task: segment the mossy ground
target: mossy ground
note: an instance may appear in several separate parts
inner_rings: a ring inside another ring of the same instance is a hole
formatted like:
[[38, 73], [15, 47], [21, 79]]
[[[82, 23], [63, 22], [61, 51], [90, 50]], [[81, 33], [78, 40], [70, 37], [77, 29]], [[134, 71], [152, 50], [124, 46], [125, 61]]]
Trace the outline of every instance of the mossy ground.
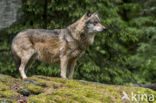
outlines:
[[[124, 91], [130, 96], [132, 92], [135, 94], [147, 94], [148, 97], [151, 93], [152, 94], [155, 96], [154, 98], [156, 99], [156, 92], [149, 89], [138, 87], [124, 86], [108, 85], [96, 84], [89, 82], [84, 82], [77, 80], [71, 80], [59, 78], [50, 77], [40, 76], [34, 76], [25, 80], [21, 80], [21, 82], [19, 85], [19, 91], [22, 87], [25, 90], [29, 91], [30, 93], [28, 96], [27, 102], [30, 103], [137, 103], [137, 101], [126, 100], [122, 100], [123, 92]], [[0, 102], [1, 103], [2, 100], [8, 101], [8, 103], [14, 103], [16, 102], [19, 95], [17, 92], [9, 89], [11, 84], [5, 84], [4, 80], [3, 83], [0, 78]], [[143, 101], [140, 101], [140, 103], [147, 103], [149, 102], [144, 99]], [[156, 100], [152, 102], [149, 103], [156, 103]], [[16, 81], [16, 79], [12, 79], [15, 81]]]
[[10, 89], [11, 85], [18, 80], [16, 80], [16, 79], [9, 76], [1, 75], [0, 76], [0, 103], [16, 103], [16, 101], [19, 97], [19, 94], [16, 92]]

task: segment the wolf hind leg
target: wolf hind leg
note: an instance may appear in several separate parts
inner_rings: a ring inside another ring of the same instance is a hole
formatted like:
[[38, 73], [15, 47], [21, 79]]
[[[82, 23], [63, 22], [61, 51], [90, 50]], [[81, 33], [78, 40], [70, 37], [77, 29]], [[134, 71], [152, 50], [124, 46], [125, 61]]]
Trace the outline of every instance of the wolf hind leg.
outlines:
[[27, 77], [24, 70], [27, 63], [27, 60], [23, 60], [22, 59], [21, 64], [19, 68], [20, 75], [22, 76], [22, 79], [26, 79]]
[[15, 52], [12, 51], [13, 58], [16, 66], [17, 71], [18, 70], [21, 63], [21, 59], [17, 56]]
[[35, 62], [36, 56], [38, 54], [34, 53], [30, 58], [25, 68], [25, 72], [27, 73], [29, 67]]
[[31, 63], [31, 59], [35, 53], [36, 52], [32, 49], [33, 50], [30, 50], [24, 53], [27, 55], [24, 55], [21, 59], [21, 63], [19, 69], [20, 74], [22, 77], [22, 79], [26, 79], [27, 77], [25, 71], [26, 68], [29, 67], [30, 63]]

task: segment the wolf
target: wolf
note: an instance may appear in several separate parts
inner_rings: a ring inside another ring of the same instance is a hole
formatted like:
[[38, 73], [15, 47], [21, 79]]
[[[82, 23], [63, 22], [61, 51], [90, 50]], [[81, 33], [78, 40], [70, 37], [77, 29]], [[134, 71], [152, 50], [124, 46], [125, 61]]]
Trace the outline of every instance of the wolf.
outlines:
[[105, 30], [105, 28], [100, 22], [100, 20], [97, 12], [91, 14], [90, 12], [86, 12], [81, 18], [74, 23], [70, 25], [65, 28], [61, 29], [48, 30], [44, 29], [29, 29], [19, 32], [14, 38], [12, 42], [11, 49], [12, 54], [16, 65], [16, 67], [19, 71], [22, 78], [22, 79], [26, 79], [27, 78], [26, 73], [25, 73], [30, 65], [36, 60], [43, 61], [43, 62], [60, 64], [61, 70], [61, 74], [59, 75], [63, 78], [66, 78], [67, 68], [68, 68], [69, 73], [68, 78], [71, 79], [73, 78], [74, 70], [74, 68], [79, 57], [80, 57], [84, 54], [87, 47], [93, 43], [95, 35], [94, 33], [97, 32], [101, 32]]

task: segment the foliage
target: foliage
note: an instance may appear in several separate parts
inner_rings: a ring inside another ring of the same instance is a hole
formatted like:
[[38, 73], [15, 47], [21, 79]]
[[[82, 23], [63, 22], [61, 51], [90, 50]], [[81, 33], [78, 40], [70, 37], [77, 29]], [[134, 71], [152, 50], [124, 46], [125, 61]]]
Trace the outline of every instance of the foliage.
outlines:
[[[8, 28], [2, 30], [0, 34], [3, 39], [0, 39], [0, 49], [9, 51], [11, 42], [14, 36], [19, 32], [26, 29], [31, 28], [42, 28], [46, 29], [63, 28], [70, 24], [74, 22], [84, 14], [88, 9], [92, 12], [98, 10], [100, 18], [102, 23], [108, 29], [103, 33], [97, 33], [94, 44], [87, 49], [86, 53], [78, 62], [76, 66], [76, 70], [74, 78], [79, 79], [83, 79], [92, 81], [96, 81], [104, 83], [117, 84], [133, 83], [137, 83], [156, 82], [155, 78], [156, 70], [156, 46], [156, 34], [155, 36], [156, 31], [155, 4], [154, 6], [155, 0], [149, 0], [147, 1], [143, 0], [142, 2], [135, 0], [97, 0], [86, 0], [82, 1], [76, 0], [72, 1], [66, 0], [61, 1], [57, 0], [23, 0], [23, 7], [19, 10], [20, 18], [12, 25]], [[30, 76], [36, 74], [51, 76], [59, 76], [60, 70], [58, 65], [50, 65], [45, 63], [41, 63], [38, 61], [29, 69], [28, 74]], [[5, 74], [9, 74], [13, 76], [19, 76], [16, 69], [10, 54], [10, 52], [3, 51], [0, 55], [0, 72]]]

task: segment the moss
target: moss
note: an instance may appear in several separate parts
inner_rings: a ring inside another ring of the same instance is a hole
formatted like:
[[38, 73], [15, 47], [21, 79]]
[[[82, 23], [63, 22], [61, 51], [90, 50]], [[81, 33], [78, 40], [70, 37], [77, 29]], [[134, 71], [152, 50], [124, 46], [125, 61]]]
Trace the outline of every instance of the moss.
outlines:
[[[14, 100], [18, 98], [19, 96], [19, 94], [12, 90], [11, 91], [8, 84], [10, 83], [6, 82], [5, 83], [1, 81], [0, 82], [0, 98], [2, 98], [6, 99], [7, 98]], [[2, 79], [2, 78], [1, 77], [1, 79]], [[11, 79], [11, 78], [10, 77], [10, 79]], [[1, 100], [2, 100], [3, 99], [1, 99]]]
[[[121, 92], [125, 91], [129, 96], [131, 92], [137, 93], [137, 91], [141, 92], [142, 93], [147, 93], [147, 94], [151, 93], [155, 95], [156, 97], [156, 92], [149, 89], [142, 88], [138, 87], [122, 86], [104, 85], [99, 84], [95, 84], [87, 82], [85, 83], [80, 81], [74, 80], [70, 80], [58, 78], [53, 78], [49, 79], [48, 77], [48, 81], [50, 81], [48, 84], [48, 86], [52, 87], [55, 89], [51, 89], [51, 91], [45, 92], [41, 94], [30, 98], [28, 102], [29, 103], [33, 103], [31, 102], [38, 103], [76, 103], [112, 103], [110, 102], [121, 103], [125, 101], [121, 99], [123, 95], [124, 94]], [[147, 103], [148, 102], [144, 100], [145, 103]]]
[[25, 84], [21, 86], [23, 87], [21, 88], [23, 88], [29, 91], [33, 94], [40, 94], [43, 90], [43, 88], [39, 86], [32, 84]]
[[12, 99], [20, 97], [19, 96], [19, 94], [11, 90], [7, 90], [3, 91], [0, 91], [0, 97], [7, 98], [12, 98]]
[[[90, 82], [84, 82], [76, 80], [70, 80], [66, 79], [49, 77], [39, 76], [34, 76], [32, 77], [31, 77], [26, 80], [21, 81], [20, 87], [19, 91], [27, 91], [31, 93], [28, 99], [28, 103], [123, 103], [127, 102], [127, 103], [131, 102], [138, 103], [135, 101], [130, 101], [122, 100], [123, 92], [124, 91], [130, 96], [133, 91], [134, 94], [138, 93], [143, 94], [143, 93], [148, 95], [149, 94], [153, 94], [155, 97], [156, 100], [156, 92], [146, 88], [137, 87], [127, 86], [106, 85], [92, 83]], [[1, 82], [0, 83], [0, 97], [2, 97], [6, 99], [11, 99], [16, 100], [15, 97], [19, 95], [17, 94], [16, 96], [16, 92], [9, 90], [8, 86], [5, 83]], [[147, 102], [144, 98], [143, 103], [148, 103], [148, 100]]]
[[0, 103], [19, 103], [17, 102], [12, 100], [6, 99], [4, 99], [0, 98]]
[[53, 86], [54, 89], [57, 89], [61, 86], [57, 83], [54, 83]]
[[33, 94], [37, 95], [43, 92], [44, 92], [44, 88], [49, 86], [47, 86], [48, 83], [49, 82], [43, 79], [41, 79], [41, 76], [36, 76], [38, 77], [34, 76], [32, 77], [31, 77], [23, 81], [22, 82], [20, 86], [19, 92], [24, 95], [28, 95], [27, 96], [31, 94]]
[[1, 82], [0, 83], [0, 91], [4, 91], [8, 89], [8, 86], [7, 86]]
[[12, 85], [16, 80], [16, 79], [10, 76], [0, 74], [0, 82], [8, 86]]
[[23, 95], [26, 96], [28, 96], [32, 93], [26, 89], [22, 88], [19, 88], [18, 92]]

